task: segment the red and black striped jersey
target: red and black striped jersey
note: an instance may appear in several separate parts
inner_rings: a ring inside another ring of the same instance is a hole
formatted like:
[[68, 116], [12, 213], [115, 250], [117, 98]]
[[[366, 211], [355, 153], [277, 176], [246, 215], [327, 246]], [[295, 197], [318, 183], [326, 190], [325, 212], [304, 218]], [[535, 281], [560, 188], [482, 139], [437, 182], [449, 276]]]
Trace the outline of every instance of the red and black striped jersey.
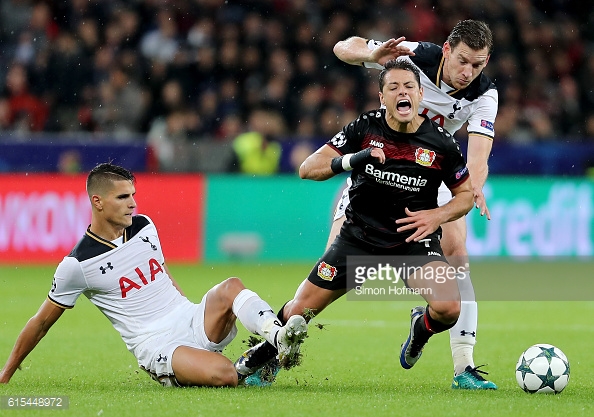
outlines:
[[451, 189], [456, 187], [468, 178], [468, 171], [458, 143], [451, 134], [425, 116], [423, 122], [415, 133], [403, 133], [395, 131], [387, 125], [384, 108], [363, 113], [326, 143], [341, 154], [354, 153], [366, 148], [375, 147], [383, 149], [387, 159], [384, 164], [377, 162], [366, 164], [353, 170], [351, 174], [352, 184], [349, 191], [350, 204], [346, 211], [346, 221], [343, 227], [344, 232], [374, 247], [389, 248], [402, 244], [412, 231], [397, 232], [396, 219], [406, 217], [405, 208], [414, 211], [438, 208], [437, 201], [438, 189], [442, 181]]

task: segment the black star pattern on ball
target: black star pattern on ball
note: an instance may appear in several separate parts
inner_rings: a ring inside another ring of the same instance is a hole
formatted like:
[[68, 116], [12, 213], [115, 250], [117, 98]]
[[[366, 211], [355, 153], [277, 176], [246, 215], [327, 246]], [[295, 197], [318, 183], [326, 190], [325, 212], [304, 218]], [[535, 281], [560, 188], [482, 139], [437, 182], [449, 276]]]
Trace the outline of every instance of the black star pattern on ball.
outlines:
[[551, 359], [554, 357], [557, 357], [556, 353], [554, 351], [554, 347], [549, 348], [541, 347], [540, 346], [541, 352], [537, 357], [546, 357], [549, 364], [551, 363]]
[[560, 377], [552, 375], [552, 372], [550, 367], [549, 367], [546, 374], [544, 375], [536, 375], [542, 382], [540, 387], [538, 388], [541, 389], [547, 387], [551, 388], [553, 391], [557, 391], [556, 390], [554, 385], [555, 381]]
[[565, 370], [563, 374], [561, 375], [569, 375], [570, 373], [570, 367], [568, 362], [565, 362], [566, 369]]
[[522, 358], [522, 363], [517, 367], [517, 371], [520, 371], [522, 374], [522, 380], [524, 380], [527, 373], [532, 373], [532, 369], [531, 371], [530, 366], [532, 360], [527, 361], [523, 356]]

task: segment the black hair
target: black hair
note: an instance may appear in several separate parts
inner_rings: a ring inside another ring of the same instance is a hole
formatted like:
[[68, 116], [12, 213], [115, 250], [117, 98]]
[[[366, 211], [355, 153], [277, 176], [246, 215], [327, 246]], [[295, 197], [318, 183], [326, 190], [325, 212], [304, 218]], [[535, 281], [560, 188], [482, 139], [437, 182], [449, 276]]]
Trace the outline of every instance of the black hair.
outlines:
[[420, 76], [420, 72], [417, 66], [411, 62], [407, 60], [403, 59], [393, 59], [385, 63], [384, 68], [380, 73], [379, 78], [379, 88], [382, 92], [384, 85], [385, 81], [385, 77], [388, 72], [393, 69], [400, 69], [412, 72], [414, 75], [419, 87], [421, 86]]
[[476, 51], [486, 48], [488, 48], [488, 53], [491, 54], [493, 47], [493, 38], [491, 30], [486, 22], [471, 20], [464, 20], [458, 22], [452, 30], [447, 39], [447, 41], [453, 49], [462, 42], [469, 46], [472, 49]]
[[113, 181], [126, 180], [133, 182], [135, 182], [135, 177], [133, 173], [125, 168], [111, 163], [103, 163], [94, 167], [88, 174], [86, 184], [87, 191], [90, 195], [95, 194], [97, 190], [102, 188]]

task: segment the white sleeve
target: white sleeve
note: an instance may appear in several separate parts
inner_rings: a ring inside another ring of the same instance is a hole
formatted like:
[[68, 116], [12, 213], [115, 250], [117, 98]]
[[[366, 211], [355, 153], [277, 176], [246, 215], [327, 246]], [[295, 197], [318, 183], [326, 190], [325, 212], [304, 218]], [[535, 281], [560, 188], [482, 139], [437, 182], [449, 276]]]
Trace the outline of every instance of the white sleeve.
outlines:
[[478, 106], [472, 113], [468, 121], [467, 131], [469, 134], [474, 133], [479, 134], [493, 138], [495, 134], [494, 129], [494, 125], [497, 114], [498, 104], [498, 93], [496, 89], [491, 89], [478, 98]]
[[65, 257], [58, 266], [55, 273], [51, 289], [48, 294], [49, 300], [55, 304], [63, 308], [73, 308], [78, 298], [87, 287], [82, 269], [78, 261], [72, 257]]
[[[367, 42], [368, 48], [373, 51], [374, 50], [381, 46], [385, 42], [377, 41], [372, 39]], [[403, 41], [398, 45], [404, 46], [408, 48], [413, 52], [418, 46], [418, 42]], [[383, 66], [377, 63], [365, 62], [362, 64], [367, 68], [373, 68], [381, 70], [383, 69]], [[400, 59], [409, 59], [409, 56], [404, 56]]]

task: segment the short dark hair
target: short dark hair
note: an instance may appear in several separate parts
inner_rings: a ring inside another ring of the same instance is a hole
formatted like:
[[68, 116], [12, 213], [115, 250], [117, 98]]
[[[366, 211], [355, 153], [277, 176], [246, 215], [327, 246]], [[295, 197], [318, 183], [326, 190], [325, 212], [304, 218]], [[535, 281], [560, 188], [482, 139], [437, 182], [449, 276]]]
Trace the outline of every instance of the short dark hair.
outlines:
[[393, 59], [385, 63], [384, 68], [380, 73], [379, 78], [379, 88], [382, 92], [385, 82], [385, 77], [388, 72], [393, 69], [399, 69], [409, 71], [414, 74], [419, 87], [421, 86], [420, 76], [420, 72], [417, 66], [411, 62], [405, 59]]
[[136, 179], [133, 173], [125, 168], [111, 163], [103, 163], [94, 167], [87, 176], [86, 187], [89, 196], [105, 190], [110, 186], [113, 181], [127, 180], [134, 183]]
[[474, 20], [464, 20], [458, 22], [452, 30], [447, 39], [447, 41], [453, 49], [462, 42], [469, 46], [472, 49], [476, 51], [486, 48], [488, 48], [488, 53], [491, 54], [493, 47], [493, 38], [491, 30], [486, 22]]

